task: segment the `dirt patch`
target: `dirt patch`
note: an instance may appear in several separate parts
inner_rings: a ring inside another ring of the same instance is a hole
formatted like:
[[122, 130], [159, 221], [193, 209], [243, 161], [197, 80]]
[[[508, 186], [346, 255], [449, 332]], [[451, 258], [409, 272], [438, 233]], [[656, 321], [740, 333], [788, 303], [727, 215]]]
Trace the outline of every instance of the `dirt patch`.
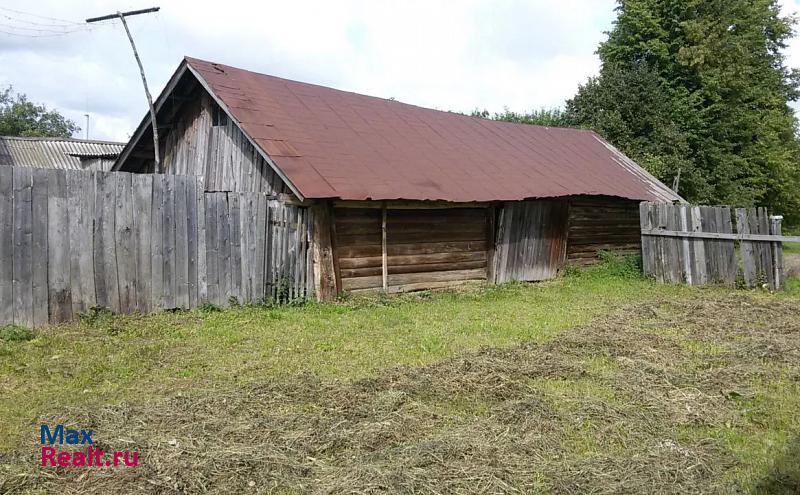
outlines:
[[[637, 305], [568, 332], [546, 344], [484, 350], [430, 366], [397, 368], [370, 379], [349, 382], [323, 381], [308, 374], [204, 395], [177, 396], [161, 403], [111, 405], [95, 411], [69, 410], [59, 417], [41, 419], [93, 428], [102, 450], [139, 450], [140, 466], [124, 469], [40, 469], [36, 434], [0, 463], [0, 492], [43, 491], [63, 493], [112, 492], [135, 493], [524, 493], [542, 491], [557, 493], [728, 493], [744, 489], [729, 474], [744, 462], [720, 437], [695, 432], [753, 427], [752, 409], [758, 406], [755, 384], [779, 380], [800, 381], [800, 323], [796, 301], [765, 300], [744, 295], [721, 298]], [[761, 486], [784, 491], [800, 487], [798, 479], [780, 465], [797, 465], [792, 457], [776, 461], [776, 470]]]

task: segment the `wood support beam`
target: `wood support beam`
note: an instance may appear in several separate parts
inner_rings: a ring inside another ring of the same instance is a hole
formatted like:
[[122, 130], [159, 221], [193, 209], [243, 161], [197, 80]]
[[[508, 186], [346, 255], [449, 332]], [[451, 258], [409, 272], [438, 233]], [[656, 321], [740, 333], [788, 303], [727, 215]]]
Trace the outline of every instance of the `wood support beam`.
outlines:
[[313, 256], [315, 267], [314, 271], [315, 279], [315, 292], [319, 301], [330, 301], [335, 299], [337, 295], [337, 280], [334, 262], [334, 257], [332, 227], [333, 222], [331, 202], [319, 202], [311, 207], [314, 219], [313, 244]]
[[388, 266], [387, 243], [387, 210], [385, 206], [382, 209], [382, 287], [384, 291], [388, 291]]

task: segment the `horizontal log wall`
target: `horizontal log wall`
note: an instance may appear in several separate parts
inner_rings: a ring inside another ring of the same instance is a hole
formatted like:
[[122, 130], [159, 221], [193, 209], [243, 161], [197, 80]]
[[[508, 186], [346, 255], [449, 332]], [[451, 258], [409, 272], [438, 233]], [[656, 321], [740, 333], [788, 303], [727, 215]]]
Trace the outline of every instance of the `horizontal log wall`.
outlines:
[[[455, 209], [424, 209], [386, 210], [386, 232], [387, 284], [389, 293], [447, 286], [471, 280], [485, 280], [487, 268], [487, 208], [459, 208]], [[335, 261], [342, 290], [355, 291], [383, 288], [383, 261], [382, 210], [374, 208], [335, 208], [334, 212], [335, 248]]]
[[264, 193], [204, 193], [201, 177], [0, 167], [0, 325], [13, 324], [33, 326], [68, 320], [96, 305], [122, 313], [146, 313], [160, 309], [191, 308], [207, 303], [225, 306], [234, 300], [244, 303], [269, 299], [284, 301], [306, 297], [313, 289], [309, 248], [311, 219], [308, 209], [271, 202]]
[[609, 251], [621, 254], [641, 254], [641, 243], [639, 219], [639, 202], [620, 198], [588, 197], [577, 197], [570, 200], [567, 251], [567, 261], [572, 264], [590, 264], [596, 262], [600, 251]]

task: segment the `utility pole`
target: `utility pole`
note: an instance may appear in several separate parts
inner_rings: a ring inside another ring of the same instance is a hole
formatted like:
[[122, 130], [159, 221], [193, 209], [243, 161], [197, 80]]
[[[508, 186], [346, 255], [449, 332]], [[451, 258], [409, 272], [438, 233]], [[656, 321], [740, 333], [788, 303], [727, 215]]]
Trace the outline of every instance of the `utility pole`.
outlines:
[[86, 23], [91, 23], [119, 18], [125, 30], [131, 45], [136, 61], [138, 65], [150, 111], [154, 146], [155, 170], [156, 173], [163, 173], [161, 166], [159, 146], [158, 129], [156, 119], [156, 114], [151, 95], [149, 91], [142, 63], [126, 21], [125, 17], [149, 13], [158, 12], [161, 7], [155, 7], [151, 8], [124, 12], [119, 12], [94, 18], [86, 19]]
[[89, 140], [89, 120], [90, 116], [88, 113], [83, 115], [86, 117], [86, 122], [85, 139], [88, 140]]

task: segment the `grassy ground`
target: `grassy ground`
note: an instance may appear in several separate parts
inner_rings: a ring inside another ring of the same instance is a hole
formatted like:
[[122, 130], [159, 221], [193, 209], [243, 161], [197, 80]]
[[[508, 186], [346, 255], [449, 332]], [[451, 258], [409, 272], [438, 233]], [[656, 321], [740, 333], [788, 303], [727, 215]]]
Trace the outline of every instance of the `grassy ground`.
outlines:
[[[548, 283], [510, 285], [473, 291], [348, 300], [341, 304], [275, 308], [255, 307], [160, 314], [147, 317], [117, 317], [95, 312], [79, 323], [48, 328], [34, 334], [7, 328], [0, 333], [0, 490], [75, 492], [95, 490], [214, 492], [529, 492], [719, 492], [800, 488], [800, 418], [800, 348], [800, 283], [781, 294], [661, 285], [631, 275], [630, 267], [618, 263], [578, 272]], [[38, 468], [38, 423], [60, 421], [95, 430], [107, 449], [141, 451], [143, 465], [119, 471]]]

